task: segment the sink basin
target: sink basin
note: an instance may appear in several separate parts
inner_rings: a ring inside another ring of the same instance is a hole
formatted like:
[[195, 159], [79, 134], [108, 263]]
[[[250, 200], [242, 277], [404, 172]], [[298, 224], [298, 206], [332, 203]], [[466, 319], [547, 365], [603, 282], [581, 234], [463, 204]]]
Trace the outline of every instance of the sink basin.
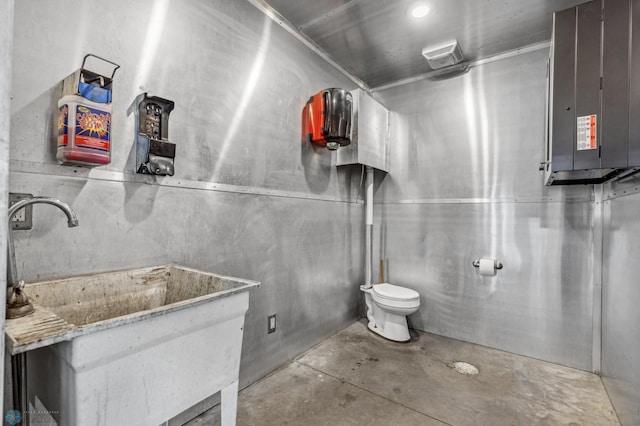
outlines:
[[162, 314], [203, 303], [213, 298], [226, 297], [259, 285], [259, 282], [204, 272], [176, 265], [161, 266], [75, 277], [28, 284], [25, 289], [36, 310], [35, 314], [22, 318], [7, 321], [6, 331], [9, 351], [12, 355], [67, 340], [77, 336]]
[[51, 412], [58, 425], [85, 424], [103, 425], [120, 424], [159, 424], [222, 389], [222, 424], [234, 424], [244, 316], [248, 308], [248, 290], [259, 285], [258, 282], [204, 272], [176, 265], [168, 265], [99, 274], [28, 284], [25, 289], [35, 308], [33, 315], [6, 321], [7, 348], [12, 355], [28, 351], [28, 397], [36, 410]]

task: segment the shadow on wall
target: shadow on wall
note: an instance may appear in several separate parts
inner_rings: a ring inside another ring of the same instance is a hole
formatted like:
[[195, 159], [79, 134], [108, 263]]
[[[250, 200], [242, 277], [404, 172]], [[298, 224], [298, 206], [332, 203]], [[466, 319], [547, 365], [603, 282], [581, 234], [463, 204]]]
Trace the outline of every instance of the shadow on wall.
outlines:
[[[61, 123], [58, 117], [59, 113], [57, 112], [59, 109], [58, 104], [59, 96], [62, 92], [63, 86], [63, 82], [61, 81], [49, 89], [44, 95], [45, 96], [50, 98], [50, 106], [47, 111], [45, 123], [46, 123], [45, 137], [45, 141], [48, 141], [47, 148], [46, 158], [57, 164], [57, 157], [58, 141]], [[58, 118], [56, 121], [54, 117]]]
[[[57, 115], [59, 95], [62, 91], [62, 81], [41, 93], [29, 103], [11, 114], [11, 128], [19, 130], [13, 132], [11, 156], [11, 160], [19, 160], [49, 163], [56, 163], [58, 127]], [[34, 152], [27, 146], [32, 146], [29, 140], [43, 140], [41, 153]]]
[[331, 151], [325, 148], [302, 139], [301, 142], [301, 162], [304, 168], [306, 182], [308, 187], [313, 193], [318, 194], [324, 193], [327, 189], [329, 185], [331, 174]]
[[151, 216], [157, 198], [157, 194], [160, 187], [156, 182], [155, 176], [152, 176], [148, 185], [143, 184], [123, 182], [123, 186], [125, 191], [124, 214], [126, 219], [132, 224], [141, 223]]
[[[151, 216], [159, 189], [159, 183], [163, 176], [136, 174], [137, 178], [140, 179], [140, 183], [122, 182], [125, 191], [124, 212], [126, 219], [132, 223], [138, 223], [142, 222]], [[136, 163], [137, 135], [134, 134], [127, 160], [122, 171], [125, 175], [128, 173], [136, 173]], [[126, 110], [126, 115], [129, 119], [138, 120], [136, 112], [138, 106], [145, 96], [144, 92], [136, 96]], [[141, 192], [141, 188], [144, 188]]]
[[[46, 165], [59, 165], [56, 157], [58, 145], [58, 102], [62, 88], [62, 80], [41, 93], [30, 102], [11, 114], [11, 128], [17, 130], [13, 132], [11, 143], [10, 160], [14, 160]], [[12, 192], [31, 192], [35, 196], [52, 196], [58, 198], [64, 193], [64, 202], [73, 205], [86, 186], [86, 180], [64, 179], [58, 187], [66, 187], [60, 192], [42, 188], [34, 192], [23, 179], [14, 179], [10, 188]], [[73, 167], [73, 177], [86, 178], [92, 169], [84, 167]], [[37, 140], [38, 150], [33, 149]], [[17, 165], [18, 171], [23, 166]]]
[[341, 201], [342, 200], [350, 202], [364, 201], [364, 174], [365, 166], [358, 164], [350, 164], [336, 166], [336, 171], [338, 182], [338, 189]]

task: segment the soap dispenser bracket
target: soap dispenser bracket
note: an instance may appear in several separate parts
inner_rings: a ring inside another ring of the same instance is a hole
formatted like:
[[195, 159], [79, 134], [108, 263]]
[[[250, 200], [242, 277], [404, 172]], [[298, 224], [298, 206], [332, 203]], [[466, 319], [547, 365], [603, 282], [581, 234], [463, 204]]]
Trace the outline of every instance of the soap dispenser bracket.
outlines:
[[[110, 104], [112, 100], [112, 84], [116, 71], [121, 67], [114, 62], [92, 54], [86, 54], [83, 59], [81, 68], [68, 76], [63, 81], [63, 95], [79, 95], [91, 101], [103, 104]], [[92, 60], [92, 68], [96, 69], [96, 67], [103, 69], [106, 67], [112, 68], [110, 76], [102, 70], [100, 73], [88, 69], [87, 64], [87, 58], [96, 58]]]
[[175, 144], [168, 141], [168, 126], [169, 114], [174, 108], [174, 102], [169, 100], [157, 97], [151, 97], [144, 93], [137, 109], [136, 154], [136, 173], [166, 176], [174, 176]]

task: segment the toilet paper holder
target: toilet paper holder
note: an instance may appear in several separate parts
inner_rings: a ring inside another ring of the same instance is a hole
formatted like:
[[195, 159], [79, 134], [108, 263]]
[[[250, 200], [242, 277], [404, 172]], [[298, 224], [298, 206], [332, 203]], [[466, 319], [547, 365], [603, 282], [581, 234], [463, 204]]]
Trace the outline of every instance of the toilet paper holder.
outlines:
[[[494, 260], [494, 268], [497, 270], [499, 270], [503, 268], [503, 264], [500, 262], [496, 260]], [[480, 260], [479, 259], [473, 261], [472, 264], [474, 267], [479, 268], [480, 264]]]

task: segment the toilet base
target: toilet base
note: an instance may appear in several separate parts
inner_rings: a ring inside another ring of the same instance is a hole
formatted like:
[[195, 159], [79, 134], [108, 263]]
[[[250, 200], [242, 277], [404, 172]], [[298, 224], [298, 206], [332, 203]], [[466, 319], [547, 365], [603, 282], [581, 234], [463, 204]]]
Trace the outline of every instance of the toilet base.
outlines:
[[384, 319], [383, 324], [379, 325], [374, 321], [368, 321], [368, 328], [372, 331], [389, 340], [397, 342], [408, 342], [410, 339], [406, 317], [403, 315], [395, 315], [387, 312]]

